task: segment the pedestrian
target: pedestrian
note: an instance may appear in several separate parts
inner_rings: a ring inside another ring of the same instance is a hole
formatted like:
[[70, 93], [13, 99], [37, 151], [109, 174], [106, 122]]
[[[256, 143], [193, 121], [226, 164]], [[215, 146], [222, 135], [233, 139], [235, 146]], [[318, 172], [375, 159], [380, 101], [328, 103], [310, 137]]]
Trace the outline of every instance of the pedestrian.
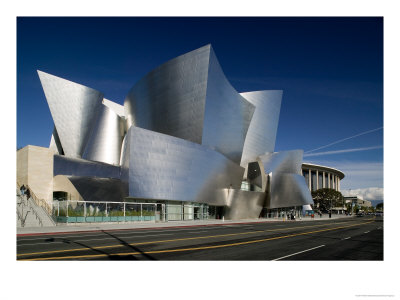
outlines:
[[31, 195], [30, 196], [30, 192], [29, 189], [26, 189], [27, 200], [28, 199], [29, 199]]
[[25, 187], [23, 184], [20, 188], [21, 195], [24, 195], [25, 191]]

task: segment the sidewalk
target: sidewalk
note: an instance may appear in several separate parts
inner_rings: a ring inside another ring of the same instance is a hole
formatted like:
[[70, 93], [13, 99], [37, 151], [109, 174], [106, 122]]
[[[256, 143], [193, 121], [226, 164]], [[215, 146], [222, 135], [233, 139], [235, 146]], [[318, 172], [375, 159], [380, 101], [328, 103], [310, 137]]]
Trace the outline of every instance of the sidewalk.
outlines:
[[[185, 227], [208, 226], [223, 225], [246, 224], [256, 223], [275, 222], [293, 222], [316, 221], [329, 220], [329, 216], [324, 214], [321, 219], [318, 215], [313, 219], [310, 217], [306, 217], [301, 219], [291, 220], [283, 220], [282, 218], [260, 219], [232, 220], [206, 220], [184, 221], [155, 222], [153, 221], [134, 222], [92, 223], [79, 223], [65, 224], [49, 227], [31, 227], [17, 228], [17, 236], [41, 234], [66, 233], [73, 232], [99, 231], [106, 230], [108, 231], [113, 230], [136, 229], [152, 229], [178, 227], [184, 228]], [[331, 219], [348, 218], [352, 218], [351, 216], [339, 215], [332, 215]]]

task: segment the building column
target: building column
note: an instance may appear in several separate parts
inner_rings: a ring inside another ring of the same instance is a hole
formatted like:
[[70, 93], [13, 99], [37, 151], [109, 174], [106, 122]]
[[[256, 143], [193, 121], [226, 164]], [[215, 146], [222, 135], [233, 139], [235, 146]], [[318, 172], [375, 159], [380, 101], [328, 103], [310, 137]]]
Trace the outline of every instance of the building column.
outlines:
[[317, 169], [316, 171], [316, 190], [320, 189], [319, 188], [319, 173]]
[[325, 172], [323, 172], [323, 188], [327, 187], [326, 186], [325, 179]]
[[338, 176], [338, 191], [340, 191], [340, 178]]
[[327, 188], [330, 188], [330, 173], [328, 173], [328, 179], [327, 177], [328, 181]]
[[309, 185], [309, 190], [312, 191], [311, 186], [311, 169], [307, 170], [309, 171], [309, 180], [308, 187]]

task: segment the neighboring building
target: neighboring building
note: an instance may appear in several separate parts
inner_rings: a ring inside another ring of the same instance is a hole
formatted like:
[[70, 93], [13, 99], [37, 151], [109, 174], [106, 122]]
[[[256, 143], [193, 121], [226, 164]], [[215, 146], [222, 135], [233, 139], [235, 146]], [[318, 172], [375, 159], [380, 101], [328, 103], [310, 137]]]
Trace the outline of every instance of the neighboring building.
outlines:
[[[311, 196], [301, 172], [303, 150], [274, 152], [282, 95], [282, 91], [262, 91], [239, 93], [234, 89], [226, 78], [211, 46], [207, 45], [169, 61], [150, 72], [135, 84], [128, 93], [123, 106], [104, 98], [102, 93], [79, 84], [39, 71], [39, 77], [55, 124], [49, 149], [32, 146], [28, 146], [18, 151], [18, 184], [27, 184], [34, 192], [39, 183], [31, 184], [34, 172], [39, 172], [29, 161], [35, 161], [38, 168], [45, 168], [42, 186], [46, 188], [44, 199], [51, 201], [53, 197], [90, 201], [120, 201], [163, 203], [170, 212], [176, 209], [183, 211], [207, 210], [210, 217], [224, 217], [228, 219], [257, 218], [263, 209], [268, 210], [306, 206], [313, 203]], [[329, 174], [336, 174], [337, 178], [328, 176], [327, 186], [338, 187], [341, 172], [330, 168], [318, 166]], [[31, 152], [36, 154], [29, 159]]]
[[344, 173], [339, 170], [330, 167], [313, 164], [307, 163], [302, 163], [302, 173], [305, 178], [306, 183], [310, 191], [315, 191], [319, 189], [326, 188], [330, 188], [340, 192], [340, 181], [345, 177]]
[[359, 196], [346, 196], [345, 198], [344, 196], [345, 203], [352, 203], [353, 206], [358, 205], [356, 206], [362, 207], [362, 206], [366, 207], [370, 207], [372, 206], [372, 202], [367, 200], [363, 200], [363, 198]]

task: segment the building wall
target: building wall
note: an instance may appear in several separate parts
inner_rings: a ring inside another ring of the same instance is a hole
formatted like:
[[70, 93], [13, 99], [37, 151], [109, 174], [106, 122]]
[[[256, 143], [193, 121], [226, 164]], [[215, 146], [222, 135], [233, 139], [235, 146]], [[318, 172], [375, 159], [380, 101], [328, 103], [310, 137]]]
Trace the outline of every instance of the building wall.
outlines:
[[330, 188], [340, 192], [340, 180], [344, 178], [344, 174], [339, 171], [335, 169], [316, 165], [314, 166], [307, 164], [306, 166], [302, 164], [302, 174], [305, 178], [306, 183], [310, 191], [314, 191], [318, 189], [326, 188]]
[[35, 195], [39, 198], [48, 201], [52, 201], [53, 183], [53, 158], [54, 152], [48, 148], [29, 145], [17, 151], [17, 180], [20, 185], [28, 185]]
[[79, 193], [75, 187], [71, 182], [67, 176], [62, 175], [58, 175], [54, 177], [53, 186], [53, 191], [56, 192], [58, 191], [67, 192], [67, 199], [70, 200], [77, 200], [82, 201], [84, 200]]

